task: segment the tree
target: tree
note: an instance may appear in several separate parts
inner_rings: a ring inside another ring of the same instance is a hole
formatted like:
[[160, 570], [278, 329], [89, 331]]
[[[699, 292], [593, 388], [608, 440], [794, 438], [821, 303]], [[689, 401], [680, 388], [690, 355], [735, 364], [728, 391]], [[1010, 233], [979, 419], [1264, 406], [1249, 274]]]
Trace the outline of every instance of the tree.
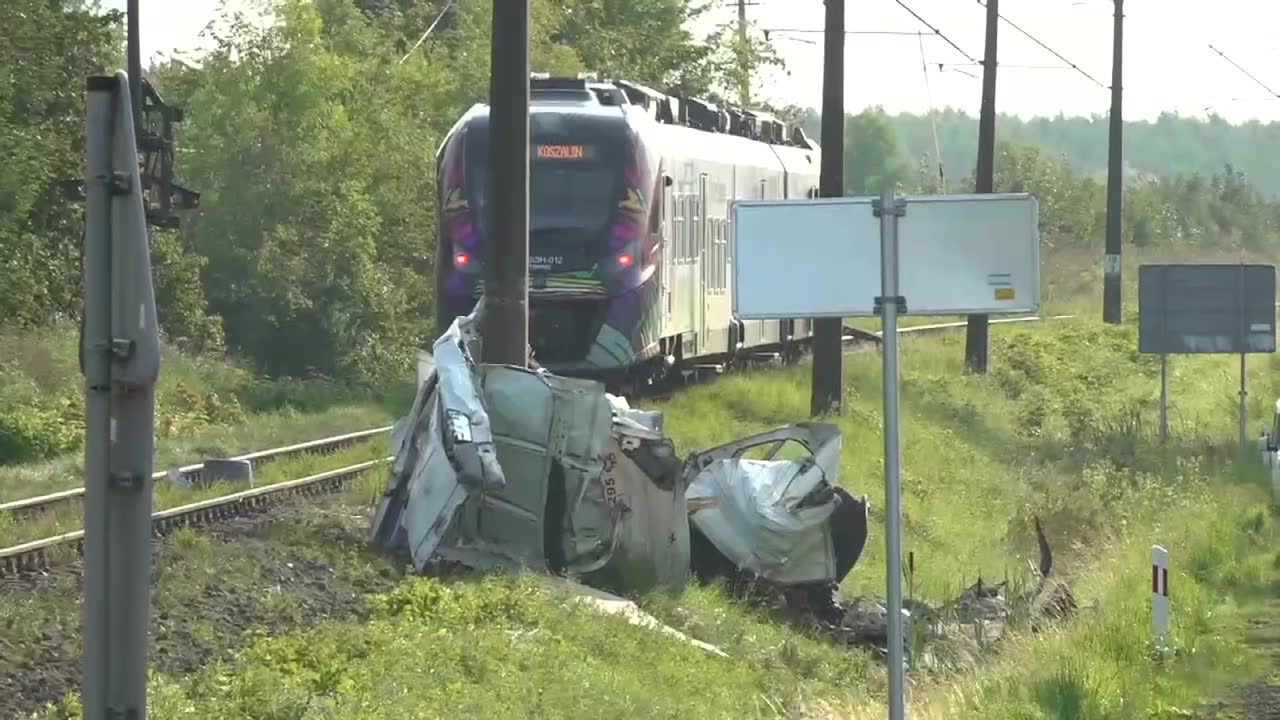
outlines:
[[885, 182], [897, 184], [908, 177], [909, 171], [902, 159], [897, 135], [882, 108], [877, 107], [846, 118], [845, 127], [845, 194], [862, 195], [879, 194]]
[[708, 51], [705, 70], [701, 74], [707, 84], [706, 92], [714, 98], [731, 98], [732, 103], [749, 106], [755, 83], [761, 71], [768, 67], [785, 68], [785, 64], [769, 42], [758, 36], [755, 23], [748, 23], [745, 34], [740, 32], [736, 25], [722, 27], [704, 40]]
[[438, 71], [418, 56], [400, 64], [389, 35], [379, 32], [357, 8], [341, 0], [288, 0], [277, 5], [279, 23], [263, 30], [239, 23], [189, 76], [172, 82], [189, 94], [185, 142], [190, 151], [184, 173], [204, 194], [200, 211], [186, 225], [191, 243], [209, 261], [201, 275], [211, 307], [225, 320], [228, 343], [271, 373], [293, 375], [316, 372], [354, 382], [370, 382], [395, 376], [406, 368], [430, 316], [433, 225], [430, 173], [439, 136], [426, 118], [431, 101], [446, 84]]
[[81, 303], [79, 254], [82, 232], [81, 209], [63, 197], [58, 183], [84, 177], [84, 78], [89, 75], [103, 73], [118, 53], [122, 17], [120, 13], [97, 14], [84, 3], [67, 0], [12, 0], [5, 6], [5, 21], [0, 24], [0, 170], [0, 323], [22, 326], [42, 324], [58, 317], [79, 317]]
[[547, 39], [557, 44], [574, 49], [586, 70], [597, 73], [603, 78], [628, 79], [663, 91], [674, 89], [684, 92], [703, 93], [710, 87], [702, 71], [712, 48], [699, 45], [687, 28], [688, 23], [702, 13], [687, 0], [563, 0], [559, 5], [558, 23]]

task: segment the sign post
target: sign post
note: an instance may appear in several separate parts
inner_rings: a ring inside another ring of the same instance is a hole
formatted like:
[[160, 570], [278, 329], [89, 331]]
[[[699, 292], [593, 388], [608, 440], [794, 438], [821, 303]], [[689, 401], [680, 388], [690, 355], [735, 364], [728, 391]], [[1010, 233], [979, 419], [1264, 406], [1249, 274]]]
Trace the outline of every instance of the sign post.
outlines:
[[891, 184], [873, 205], [875, 213], [880, 219], [881, 255], [881, 292], [874, 301], [883, 318], [883, 371], [886, 520], [887, 591], [889, 608], [887, 618], [890, 719], [897, 720], [903, 718], [905, 712], [902, 599], [902, 546], [900, 393], [897, 320], [898, 312], [906, 312], [905, 299], [899, 295], [898, 244], [898, 220], [905, 212], [905, 203], [898, 200]]
[[905, 718], [905, 686], [902, 577], [903, 555], [901, 485], [901, 432], [898, 319], [900, 315], [957, 315], [1035, 312], [1040, 308], [1038, 202], [1028, 194], [986, 194], [898, 198], [890, 187], [877, 199], [867, 197], [738, 201], [732, 206], [732, 298], [735, 315], [742, 319], [821, 318], [880, 315], [883, 321], [884, 425], [889, 682], [889, 718], [897, 720]]
[[1169, 591], [1169, 577], [1170, 555], [1166, 549], [1158, 545], [1152, 545], [1152, 592], [1153, 601], [1152, 610], [1154, 643], [1157, 649], [1163, 652], [1168, 648], [1171, 626], [1171, 601]]
[[1159, 420], [1161, 445], [1165, 444], [1168, 440], [1169, 430], [1168, 410], [1169, 404], [1169, 379], [1168, 354], [1160, 354], [1161, 364], [1161, 385], [1160, 416]]
[[1240, 354], [1239, 437], [1242, 455], [1248, 452], [1246, 355], [1253, 353], [1274, 353], [1276, 349], [1276, 283], [1274, 265], [1195, 264], [1171, 265], [1144, 265], [1139, 268], [1139, 352], [1146, 354], [1160, 354], [1162, 359], [1161, 424], [1162, 440], [1167, 437], [1167, 407], [1168, 399], [1167, 356], [1174, 354]]

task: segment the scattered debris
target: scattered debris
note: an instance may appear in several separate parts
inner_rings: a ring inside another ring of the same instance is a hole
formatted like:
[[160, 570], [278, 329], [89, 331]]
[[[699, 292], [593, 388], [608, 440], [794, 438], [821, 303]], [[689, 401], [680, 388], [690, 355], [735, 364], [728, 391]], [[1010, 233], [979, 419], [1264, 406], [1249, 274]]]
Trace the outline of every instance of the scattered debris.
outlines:
[[1038, 628], [1037, 619], [1041, 617], [1054, 620], [1061, 620], [1073, 617], [1079, 608], [1073, 592], [1066, 583], [1051, 577], [1053, 564], [1052, 553], [1038, 516], [1033, 516], [1040, 554], [1040, 578], [1030, 604], [1030, 613], [1033, 619], [1033, 628]]
[[242, 459], [210, 459], [203, 462], [198, 479], [194, 484], [203, 488], [219, 482], [226, 482], [254, 487], [255, 483], [252, 463], [248, 460]]
[[612, 615], [621, 615], [632, 624], [657, 630], [710, 653], [725, 658], [730, 657], [716, 646], [689, 637], [683, 633], [662, 623], [641, 609], [633, 602], [607, 592], [567, 580], [565, 587], [572, 593], [600, 612]]

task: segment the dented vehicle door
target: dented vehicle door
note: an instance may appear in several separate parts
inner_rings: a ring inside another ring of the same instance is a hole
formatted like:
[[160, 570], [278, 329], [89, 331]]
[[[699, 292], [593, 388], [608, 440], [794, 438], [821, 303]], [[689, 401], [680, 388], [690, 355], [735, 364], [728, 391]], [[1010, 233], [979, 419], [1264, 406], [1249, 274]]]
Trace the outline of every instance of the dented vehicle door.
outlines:
[[[689, 480], [688, 503], [696, 572], [704, 579], [732, 573], [731, 567], [780, 584], [839, 582], [855, 564], [866, 543], [868, 506], [865, 499], [856, 499], [838, 487], [842, 440], [837, 426], [817, 423], [797, 423], [691, 455], [684, 471]], [[808, 452], [805, 458], [784, 461], [771, 458], [786, 443], [795, 443]], [[763, 460], [745, 457], [750, 450], [772, 448]]]

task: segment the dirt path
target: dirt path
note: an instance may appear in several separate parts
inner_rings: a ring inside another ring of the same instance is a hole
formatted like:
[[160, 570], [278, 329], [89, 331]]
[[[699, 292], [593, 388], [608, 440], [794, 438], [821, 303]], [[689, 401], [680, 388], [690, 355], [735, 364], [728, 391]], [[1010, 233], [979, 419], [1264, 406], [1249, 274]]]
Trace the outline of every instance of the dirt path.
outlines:
[[1204, 720], [1280, 720], [1280, 598], [1270, 602], [1265, 610], [1250, 623], [1246, 643], [1259, 650], [1271, 660], [1271, 671], [1268, 676], [1238, 688], [1228, 700], [1211, 705], [1202, 716]]

